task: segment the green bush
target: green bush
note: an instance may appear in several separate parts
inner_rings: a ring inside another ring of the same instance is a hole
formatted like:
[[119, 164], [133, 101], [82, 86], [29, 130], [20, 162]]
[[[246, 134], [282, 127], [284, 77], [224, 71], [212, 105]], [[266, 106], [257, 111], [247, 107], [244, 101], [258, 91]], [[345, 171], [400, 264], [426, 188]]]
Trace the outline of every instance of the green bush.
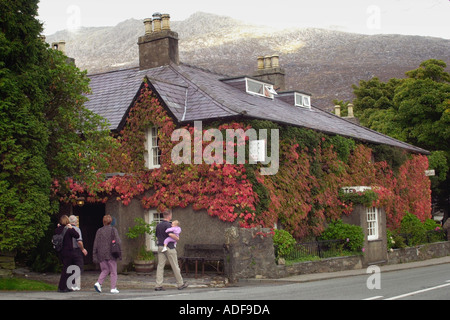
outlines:
[[440, 224], [434, 220], [432, 219], [426, 219], [423, 224], [425, 229], [425, 231], [436, 231], [441, 229]]
[[388, 250], [392, 249], [403, 248], [410, 246], [414, 246], [425, 243], [430, 243], [434, 242], [445, 241], [445, 234], [439, 223], [431, 219], [427, 219], [422, 223], [414, 214], [407, 213], [401, 222], [401, 226], [399, 230], [392, 232], [387, 229], [387, 240]]
[[342, 220], [337, 220], [330, 223], [327, 228], [322, 234], [320, 238], [322, 240], [345, 240], [347, 241], [345, 245], [348, 249], [354, 252], [361, 252], [364, 244], [364, 235], [362, 227], [356, 225], [344, 224]]
[[427, 234], [427, 241], [431, 243], [432, 242], [436, 242], [445, 241], [445, 234], [439, 223], [432, 219], [428, 219], [423, 223], [425, 230]]
[[389, 252], [392, 249], [404, 248], [406, 247], [405, 240], [404, 238], [396, 233], [392, 232], [389, 230], [387, 230], [387, 248]]
[[296, 241], [290, 233], [284, 230], [275, 229], [275, 232], [273, 238], [274, 245], [276, 249], [276, 256], [279, 257], [285, 257], [289, 255], [292, 251], [293, 250], [296, 243]]
[[413, 246], [418, 245], [426, 242], [426, 230], [424, 224], [420, 221], [418, 217], [408, 212], [403, 218], [401, 222], [400, 230], [400, 234], [406, 235], [407, 239], [407, 246]]
[[52, 246], [51, 241], [53, 235], [55, 231], [56, 221], [51, 222], [53, 223], [48, 224], [47, 230], [45, 232], [44, 236], [38, 241], [37, 246], [33, 249], [25, 253], [19, 253], [16, 257], [16, 261], [23, 263], [30, 267], [32, 271], [37, 272], [49, 272], [54, 273], [61, 272], [62, 265], [55, 251]]

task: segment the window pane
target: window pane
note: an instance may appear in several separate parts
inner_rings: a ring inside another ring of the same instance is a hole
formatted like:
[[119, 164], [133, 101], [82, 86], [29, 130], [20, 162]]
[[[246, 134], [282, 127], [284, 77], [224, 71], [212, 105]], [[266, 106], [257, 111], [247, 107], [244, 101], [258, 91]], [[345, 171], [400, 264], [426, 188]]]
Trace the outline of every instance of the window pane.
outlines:
[[378, 209], [374, 207], [370, 208], [367, 208], [366, 211], [367, 223], [368, 235], [368, 239], [370, 240], [374, 240], [378, 239]]
[[310, 97], [304, 96], [303, 103], [304, 101], [303, 105], [307, 107], [311, 106], [310, 105]]
[[295, 96], [295, 104], [298, 106], [302, 106], [303, 100], [301, 95], [297, 94]]
[[[158, 212], [150, 211], [149, 213], [148, 211], [149, 223], [156, 222], [156, 224], [161, 223], [159, 222], [163, 221], [163, 214]], [[151, 236], [146, 235], [147, 242], [147, 246], [150, 250], [155, 251], [159, 250], [158, 249], [157, 243], [153, 236], [149, 237]]]
[[156, 167], [160, 165], [160, 158], [161, 152], [158, 145], [159, 144], [158, 131], [158, 127], [154, 127], [149, 130], [148, 143], [149, 141], [148, 152], [148, 168], [151, 169]]
[[248, 78], [247, 84], [249, 93], [250, 92], [257, 93], [262, 95], [263, 93], [264, 85], [261, 83], [256, 82], [249, 79]]

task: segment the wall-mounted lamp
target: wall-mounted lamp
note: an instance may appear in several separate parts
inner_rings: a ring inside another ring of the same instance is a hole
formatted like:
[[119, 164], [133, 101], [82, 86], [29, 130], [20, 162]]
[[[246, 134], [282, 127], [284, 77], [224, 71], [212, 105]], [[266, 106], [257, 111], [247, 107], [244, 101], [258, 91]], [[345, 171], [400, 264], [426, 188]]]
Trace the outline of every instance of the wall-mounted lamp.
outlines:
[[80, 197], [78, 198], [77, 198], [76, 202], [77, 206], [81, 207], [83, 206], [85, 202], [85, 198], [84, 197]]

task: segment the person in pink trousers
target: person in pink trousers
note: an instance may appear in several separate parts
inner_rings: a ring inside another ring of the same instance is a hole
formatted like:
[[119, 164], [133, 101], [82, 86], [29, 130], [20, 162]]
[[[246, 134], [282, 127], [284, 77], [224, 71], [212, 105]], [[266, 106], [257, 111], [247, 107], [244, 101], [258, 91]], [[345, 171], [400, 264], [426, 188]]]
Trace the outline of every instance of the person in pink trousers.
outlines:
[[93, 251], [93, 261], [100, 264], [101, 272], [97, 281], [94, 285], [95, 290], [100, 293], [102, 292], [101, 286], [108, 275], [110, 275], [111, 287], [110, 293], [119, 293], [116, 286], [117, 282], [117, 260], [121, 258], [121, 251], [118, 256], [114, 257], [111, 252], [111, 243], [114, 241], [120, 248], [121, 241], [117, 229], [111, 226], [112, 218], [109, 214], [103, 217], [103, 227], [97, 230], [94, 242]]

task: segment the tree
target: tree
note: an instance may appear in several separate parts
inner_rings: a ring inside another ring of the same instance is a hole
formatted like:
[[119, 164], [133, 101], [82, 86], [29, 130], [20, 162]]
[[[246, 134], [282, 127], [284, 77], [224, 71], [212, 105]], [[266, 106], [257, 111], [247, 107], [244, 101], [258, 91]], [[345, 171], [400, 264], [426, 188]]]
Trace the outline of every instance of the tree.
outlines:
[[[430, 150], [443, 150], [450, 151], [450, 83], [446, 82], [439, 82], [433, 79], [441, 79], [446, 77], [437, 74], [442, 74], [442, 69], [438, 72], [432, 73], [423, 68], [419, 68], [408, 73], [411, 77], [413, 75], [416, 77], [407, 79], [396, 89], [396, 93], [393, 101], [396, 107], [397, 113], [396, 122], [407, 136], [407, 141]], [[428, 68], [429, 64], [423, 63], [421, 66]], [[432, 71], [438, 65], [432, 64]], [[449, 77], [449, 73], [445, 73]]]
[[86, 74], [68, 62], [64, 55], [51, 49], [41, 38], [42, 24], [36, 19], [39, 0], [0, 0], [0, 212], [0, 251], [26, 251], [34, 247], [49, 227], [50, 215], [58, 210], [58, 200], [52, 198], [51, 188], [53, 180], [68, 177], [85, 181], [97, 179], [97, 171], [106, 166], [105, 151], [113, 147], [107, 124], [105, 120], [89, 111], [83, 106], [89, 83]]
[[358, 86], [354, 85], [353, 87], [356, 98], [354, 102], [356, 113], [363, 125], [398, 139], [431, 151], [429, 158], [430, 168], [436, 169], [436, 176], [431, 178], [433, 194], [436, 203], [448, 214], [450, 197], [450, 177], [449, 173], [450, 161], [450, 74], [445, 71], [446, 63], [441, 60], [431, 59], [421, 63], [418, 69], [406, 72], [407, 79], [391, 79], [385, 83], [376, 78], [366, 81], [361, 81]]
[[1, 0], [0, 5], [0, 161], [0, 250], [30, 249], [43, 234], [49, 222], [51, 177], [45, 162], [45, 154], [48, 142], [48, 135], [43, 112], [47, 97], [46, 93], [48, 84], [46, 73], [42, 71], [46, 64], [46, 46], [38, 37], [43, 28], [35, 18], [37, 14], [37, 1], [29, 1]]
[[44, 115], [49, 134], [49, 143], [47, 149], [46, 162], [52, 177], [57, 181], [70, 177], [78, 181], [89, 183], [97, 179], [97, 172], [105, 172], [108, 165], [107, 155], [115, 145], [115, 141], [110, 135], [108, 121], [84, 107], [84, 102], [87, 101], [86, 94], [90, 92], [89, 81], [86, 71], [81, 71], [72, 63], [68, 63], [67, 58], [60, 51], [48, 50], [50, 80], [48, 102], [45, 107]]

